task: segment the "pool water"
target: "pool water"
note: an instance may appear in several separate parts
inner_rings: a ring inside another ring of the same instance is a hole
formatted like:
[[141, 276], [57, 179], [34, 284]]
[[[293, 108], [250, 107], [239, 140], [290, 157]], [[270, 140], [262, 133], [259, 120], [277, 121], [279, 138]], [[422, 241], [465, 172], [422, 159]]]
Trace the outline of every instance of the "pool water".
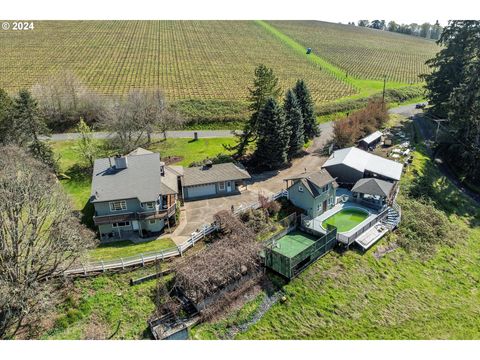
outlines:
[[336, 227], [339, 233], [346, 232], [352, 229], [365, 220], [369, 215], [366, 211], [360, 209], [352, 208], [349, 208], [341, 210], [330, 217], [323, 221], [322, 227], [326, 229], [328, 225], [332, 225]]

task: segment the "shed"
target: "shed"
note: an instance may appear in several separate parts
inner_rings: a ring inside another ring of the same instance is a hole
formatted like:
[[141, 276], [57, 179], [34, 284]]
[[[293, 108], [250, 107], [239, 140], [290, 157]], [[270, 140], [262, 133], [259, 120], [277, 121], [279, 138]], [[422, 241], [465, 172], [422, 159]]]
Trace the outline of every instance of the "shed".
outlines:
[[383, 134], [379, 131], [375, 131], [375, 132], [359, 140], [359, 147], [365, 150], [374, 149], [376, 146], [381, 140], [381, 138]]

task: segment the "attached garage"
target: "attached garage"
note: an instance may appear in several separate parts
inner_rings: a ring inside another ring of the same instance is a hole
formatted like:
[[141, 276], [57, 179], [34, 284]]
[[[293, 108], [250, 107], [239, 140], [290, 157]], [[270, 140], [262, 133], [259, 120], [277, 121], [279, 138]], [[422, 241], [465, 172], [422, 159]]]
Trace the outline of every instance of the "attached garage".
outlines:
[[216, 194], [216, 185], [214, 184], [206, 184], [202, 185], [199, 185], [187, 187], [185, 197], [188, 198], [194, 198], [211, 196]]

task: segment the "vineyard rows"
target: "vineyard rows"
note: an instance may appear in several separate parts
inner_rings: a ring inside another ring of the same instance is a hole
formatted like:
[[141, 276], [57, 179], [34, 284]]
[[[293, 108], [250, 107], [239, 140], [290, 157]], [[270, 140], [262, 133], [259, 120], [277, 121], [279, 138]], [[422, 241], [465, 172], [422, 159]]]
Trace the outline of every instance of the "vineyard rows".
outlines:
[[425, 64], [426, 60], [433, 57], [440, 48], [432, 41], [406, 35], [352, 26], [314, 21], [269, 21], [270, 24], [291, 38], [307, 47], [311, 47], [316, 54], [340, 68], [344, 70], [346, 74], [362, 79], [381, 80], [385, 74], [388, 80], [403, 83], [415, 83], [421, 81], [417, 75], [428, 72], [428, 68]]
[[193, 99], [244, 100], [248, 95], [248, 88], [251, 84], [255, 67], [262, 63], [273, 68], [280, 79], [282, 88], [291, 87], [297, 79], [304, 78], [310, 87], [315, 101], [320, 102], [350, 95], [355, 92], [351, 85], [337, 79], [304, 56], [294, 52], [254, 22], [241, 21], [36, 21], [34, 31], [0, 31], [0, 87], [13, 91], [23, 87], [29, 88], [35, 84], [45, 82], [48, 77], [65, 70], [72, 71], [87, 85], [102, 94], [125, 94], [132, 88], [161, 87], [170, 100]]

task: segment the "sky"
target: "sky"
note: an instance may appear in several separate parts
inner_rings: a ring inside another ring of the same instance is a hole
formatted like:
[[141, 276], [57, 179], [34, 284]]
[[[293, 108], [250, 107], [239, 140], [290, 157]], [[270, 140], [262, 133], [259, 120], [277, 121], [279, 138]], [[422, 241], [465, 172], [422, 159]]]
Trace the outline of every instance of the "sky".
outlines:
[[394, 20], [398, 23], [419, 23], [440, 21], [441, 25], [446, 25], [449, 19], [480, 19], [480, 1], [464, 0], [447, 1], [441, 0], [341, 0], [183, 0], [117, 0], [113, 1], [87, 0], [72, 2], [61, 0], [24, 0], [22, 1], [5, 1], [0, 10], [0, 19], [9, 20], [62, 19], [184, 19], [264, 19], [319, 20], [345, 23], [362, 19], [375, 19]]

